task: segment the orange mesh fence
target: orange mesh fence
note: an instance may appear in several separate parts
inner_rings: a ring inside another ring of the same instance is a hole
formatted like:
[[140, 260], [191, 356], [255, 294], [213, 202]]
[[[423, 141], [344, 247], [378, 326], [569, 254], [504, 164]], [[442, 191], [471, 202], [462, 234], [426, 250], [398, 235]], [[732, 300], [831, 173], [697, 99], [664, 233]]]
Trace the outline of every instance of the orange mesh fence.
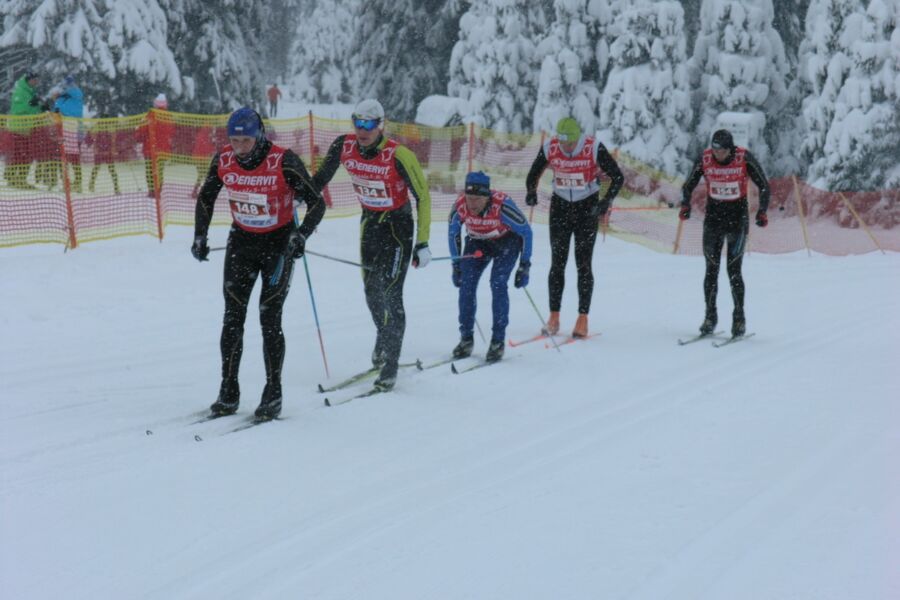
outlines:
[[[212, 156], [227, 143], [225, 125], [228, 115], [201, 115], [152, 110], [146, 114], [116, 119], [70, 119], [51, 114], [23, 117], [0, 116], [0, 247], [42, 242], [75, 244], [137, 233], [162, 237], [168, 224], [192, 225], [197, 194], [209, 168]], [[751, 227], [749, 252], [780, 253], [802, 250], [841, 255], [900, 249], [900, 190], [845, 193], [824, 192], [793, 177], [773, 179], [768, 228]], [[539, 204], [534, 210], [524, 205], [526, 176], [543, 140], [542, 134], [505, 134], [472, 126], [437, 128], [387, 122], [387, 134], [416, 153], [428, 181], [434, 220], [445, 220], [469, 170], [483, 170], [492, 177], [492, 186], [509, 194], [535, 223], [546, 223], [551, 192], [549, 171], [542, 177], [538, 192]], [[694, 193], [692, 219], [680, 223], [676, 215], [683, 181], [660, 172], [628, 156], [613, 151], [626, 178], [603, 232], [665, 252], [701, 255], [705, 198], [703, 182]], [[267, 135], [275, 142], [296, 152], [314, 174], [335, 138], [351, 130], [348, 121], [309, 117], [266, 121]], [[325, 191], [329, 217], [358, 214], [359, 210], [346, 170], [339, 169]], [[213, 223], [223, 225], [231, 222], [227, 202], [217, 202]], [[751, 220], [758, 204], [755, 187], [751, 185]]]

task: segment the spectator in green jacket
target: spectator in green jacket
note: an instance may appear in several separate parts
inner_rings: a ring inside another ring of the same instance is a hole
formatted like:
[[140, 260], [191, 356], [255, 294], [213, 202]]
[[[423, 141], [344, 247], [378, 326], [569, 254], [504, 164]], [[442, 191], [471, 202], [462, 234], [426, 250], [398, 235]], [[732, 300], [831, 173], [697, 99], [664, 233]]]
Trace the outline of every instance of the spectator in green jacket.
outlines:
[[31, 145], [31, 136], [34, 120], [26, 117], [39, 114], [49, 109], [36, 90], [39, 79], [38, 74], [34, 71], [29, 71], [16, 81], [12, 92], [10, 114], [13, 118], [8, 119], [8, 127], [12, 140], [12, 153], [5, 170], [5, 178], [11, 186], [26, 189], [35, 188], [27, 180], [33, 156]]

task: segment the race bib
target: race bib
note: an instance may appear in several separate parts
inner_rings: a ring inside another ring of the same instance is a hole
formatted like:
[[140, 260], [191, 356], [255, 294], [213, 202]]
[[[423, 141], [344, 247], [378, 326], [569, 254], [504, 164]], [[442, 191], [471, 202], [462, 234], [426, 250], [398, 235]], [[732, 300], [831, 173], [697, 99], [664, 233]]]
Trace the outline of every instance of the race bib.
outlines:
[[354, 191], [360, 203], [364, 206], [374, 208], [383, 208], [392, 206], [392, 201], [389, 195], [384, 181], [363, 179], [356, 177], [352, 177], [352, 183]]
[[586, 187], [586, 181], [583, 173], [563, 173], [555, 175], [556, 188], [577, 189], [582, 189]]
[[273, 211], [270, 215], [268, 195], [262, 194], [229, 190], [229, 201], [234, 219], [241, 224], [249, 228], [267, 228], [277, 224], [277, 212]]
[[710, 195], [714, 198], [720, 200], [736, 200], [740, 198], [740, 186], [739, 182], [714, 182], [710, 184]]

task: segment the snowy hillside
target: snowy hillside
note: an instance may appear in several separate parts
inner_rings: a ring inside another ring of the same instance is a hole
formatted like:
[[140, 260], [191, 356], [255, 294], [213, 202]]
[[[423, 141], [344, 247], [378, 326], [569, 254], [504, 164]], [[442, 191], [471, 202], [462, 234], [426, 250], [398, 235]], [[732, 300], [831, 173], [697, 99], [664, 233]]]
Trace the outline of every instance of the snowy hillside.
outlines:
[[[192, 426], [218, 393], [222, 254], [201, 265], [189, 256], [190, 230], [170, 226], [163, 244], [144, 236], [86, 245], [64, 256], [58, 246], [30, 246], [3, 251], [0, 440], [0, 596], [13, 599], [374, 599], [883, 600], [899, 597], [900, 515], [897, 341], [900, 337], [900, 281], [896, 254], [840, 258], [752, 254], [744, 262], [750, 340], [718, 350], [703, 342], [680, 348], [674, 341], [693, 334], [702, 317], [702, 258], [664, 255], [610, 238], [595, 248], [596, 288], [591, 326], [603, 335], [554, 350], [537, 343], [508, 349], [500, 365], [456, 376], [447, 368], [402, 373], [395, 392], [326, 409], [315, 384], [326, 382], [303, 269], [298, 270], [285, 310], [287, 355], [283, 420], [228, 434], [256, 407], [264, 380], [256, 300], [248, 313], [241, 383], [244, 399], [238, 416]], [[356, 269], [310, 256], [309, 262], [333, 382], [367, 366], [374, 335]], [[408, 327], [403, 359], [438, 360], [456, 343], [456, 296], [447, 263], [434, 263], [406, 278]], [[354, 219], [327, 219], [307, 248], [356, 260], [358, 225]], [[547, 229], [537, 226], [530, 292], [546, 315]], [[523, 292], [512, 290], [511, 339], [525, 339], [540, 326]], [[571, 261], [562, 322], [569, 329], [575, 317], [574, 270]], [[729, 327], [730, 303], [724, 273], [720, 288], [720, 326]], [[445, 226], [438, 222], [431, 232], [436, 255], [445, 254]], [[479, 323], [489, 328], [487, 283], [482, 280]], [[226, 229], [213, 230], [211, 245], [224, 243]]]

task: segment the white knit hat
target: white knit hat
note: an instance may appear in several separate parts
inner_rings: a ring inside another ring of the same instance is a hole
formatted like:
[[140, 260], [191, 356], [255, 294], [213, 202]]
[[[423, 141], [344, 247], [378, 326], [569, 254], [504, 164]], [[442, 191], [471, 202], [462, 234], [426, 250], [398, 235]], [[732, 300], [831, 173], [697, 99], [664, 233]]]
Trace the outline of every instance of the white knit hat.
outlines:
[[382, 106], [376, 99], [364, 99], [357, 104], [353, 112], [353, 116], [357, 118], [372, 119], [383, 119], [385, 114]]

